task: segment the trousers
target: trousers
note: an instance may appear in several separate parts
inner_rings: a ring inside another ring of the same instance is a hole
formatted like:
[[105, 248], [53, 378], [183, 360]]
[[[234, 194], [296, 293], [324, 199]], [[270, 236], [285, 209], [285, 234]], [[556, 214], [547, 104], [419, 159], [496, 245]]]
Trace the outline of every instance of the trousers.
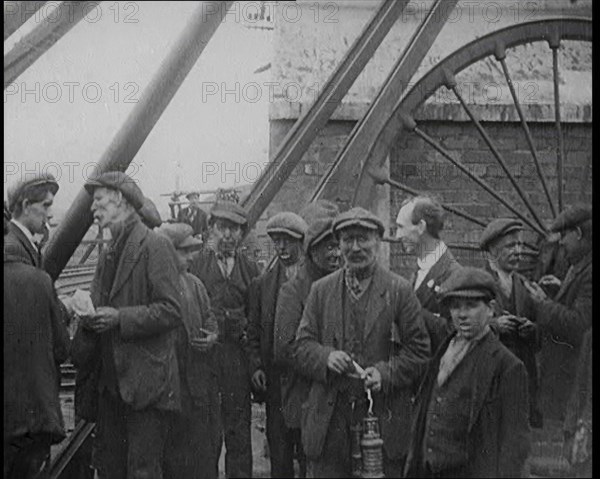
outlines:
[[4, 479], [44, 479], [48, 477], [48, 472], [47, 468], [50, 460], [50, 450], [51, 442], [50, 437], [44, 434], [25, 436], [13, 439], [4, 445]]

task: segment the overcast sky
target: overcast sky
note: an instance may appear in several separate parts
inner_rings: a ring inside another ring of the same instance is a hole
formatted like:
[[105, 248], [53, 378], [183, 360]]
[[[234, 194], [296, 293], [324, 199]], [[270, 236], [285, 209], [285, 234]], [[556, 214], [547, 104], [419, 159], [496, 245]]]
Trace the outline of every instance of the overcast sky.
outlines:
[[[5, 186], [27, 171], [50, 171], [59, 178], [60, 190], [55, 202], [57, 220], [68, 207], [91, 171], [90, 164], [98, 161], [183, 29], [197, 2], [104, 2], [71, 30], [7, 89], [4, 95], [4, 174]], [[255, 179], [261, 166], [268, 161], [268, 88], [263, 85], [270, 80], [270, 69], [258, 74], [252, 72], [272, 61], [271, 30], [247, 28], [240, 19], [250, 11], [238, 3], [225, 19], [138, 153], [129, 172], [136, 176], [144, 193], [156, 201], [163, 215], [168, 211], [166, 199], [158, 196], [175, 188], [177, 170], [180, 176], [182, 189], [209, 189], [247, 183]], [[22, 35], [21, 30], [5, 42], [5, 53]], [[34, 17], [23, 28], [24, 33], [41, 19]]]

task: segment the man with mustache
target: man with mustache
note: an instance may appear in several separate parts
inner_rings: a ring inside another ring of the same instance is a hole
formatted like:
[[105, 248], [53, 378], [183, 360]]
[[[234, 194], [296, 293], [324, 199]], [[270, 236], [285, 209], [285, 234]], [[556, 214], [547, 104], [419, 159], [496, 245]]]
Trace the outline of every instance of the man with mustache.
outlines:
[[535, 322], [535, 314], [526, 285], [527, 280], [516, 271], [519, 265], [521, 251], [523, 246], [522, 237], [523, 225], [519, 220], [508, 218], [500, 218], [489, 223], [481, 235], [480, 246], [486, 257], [489, 270], [497, 282], [498, 290], [496, 297], [495, 312], [491, 325], [499, 334], [502, 343], [524, 363], [528, 374], [530, 409], [529, 414], [530, 426], [542, 428], [542, 417], [537, 403], [538, 385], [539, 379], [536, 354], [541, 348], [541, 340], [538, 327]]
[[336, 270], [339, 266], [339, 244], [331, 229], [333, 221], [338, 212], [338, 206], [325, 200], [319, 200], [316, 204], [304, 209], [301, 213], [309, 222], [304, 241], [305, 255], [297, 275], [282, 286], [278, 296], [274, 328], [274, 365], [280, 369], [282, 415], [289, 435], [294, 438], [288, 453], [293, 456], [294, 450], [299, 464], [299, 477], [306, 477], [306, 461], [301, 442], [300, 417], [300, 409], [308, 394], [308, 380], [297, 372], [293, 358], [295, 338], [309, 291], [314, 281]]
[[496, 285], [491, 275], [482, 269], [466, 267], [454, 272], [442, 286], [441, 302], [448, 305], [455, 331], [441, 346], [430, 362], [426, 375], [417, 393], [411, 443], [404, 477], [520, 477], [529, 449], [527, 374], [523, 363], [504, 346], [489, 326], [494, 314], [493, 307]]
[[100, 256], [91, 287], [91, 296], [96, 313], [83, 319], [74, 337], [73, 362], [79, 371], [86, 371], [86, 377], [78, 376], [85, 384], [85, 388], [76, 391], [82, 404], [86, 404], [86, 417], [96, 416], [96, 438], [94, 461], [99, 477], [112, 479], [162, 477], [162, 458], [171, 415], [181, 409], [180, 386], [175, 346], [176, 329], [181, 326], [181, 307], [176, 253], [170, 240], [143, 225], [138, 212], [144, 204], [144, 196], [135, 181], [123, 172], [108, 171], [87, 182], [84, 187], [93, 199], [91, 209], [95, 223], [110, 230], [111, 242]]
[[251, 374], [250, 354], [247, 337], [250, 287], [252, 280], [260, 274], [257, 265], [238, 249], [247, 225], [246, 211], [236, 203], [219, 199], [211, 208], [209, 222], [209, 237], [206, 246], [194, 260], [190, 272], [198, 277], [206, 287], [219, 327], [219, 341], [215, 353], [218, 369], [221, 398], [221, 411], [226, 451], [225, 460], [225, 470], [227, 478], [252, 476], [251, 421]]
[[[550, 226], [550, 233], [560, 233], [560, 242], [571, 265], [563, 281], [549, 274], [541, 278], [538, 283], [526, 283], [534, 304], [536, 323], [542, 331], [542, 349], [540, 355], [540, 401], [544, 415], [551, 419], [563, 421], [567, 403], [573, 387], [578, 358], [584, 334], [592, 325], [593, 278], [592, 217], [591, 207], [582, 204], [578, 204], [566, 209], [558, 215]], [[541, 289], [547, 285], [553, 286], [558, 291], [552, 299]]]
[[268, 220], [266, 230], [272, 241], [276, 252], [276, 259], [265, 272], [253, 281], [251, 286], [248, 340], [251, 351], [252, 374], [252, 386], [258, 397], [264, 396], [266, 404], [266, 432], [269, 448], [272, 477], [285, 478], [294, 477], [293, 465], [295, 438], [286, 427], [282, 414], [280, 370], [273, 362], [274, 326], [275, 310], [281, 285], [296, 276], [302, 257], [302, 244], [307, 226], [305, 221], [293, 212], [280, 212]]
[[444, 212], [440, 204], [431, 198], [423, 196], [419, 196], [414, 198], [404, 201], [396, 219], [396, 237], [400, 239], [405, 251], [416, 256], [418, 268], [412, 277], [411, 281], [417, 297], [423, 309], [423, 316], [431, 341], [431, 349], [434, 353], [451, 331], [451, 324], [448, 320], [449, 312], [442, 309], [438, 301], [438, 291], [442, 282], [446, 280], [460, 265], [440, 237], [440, 233], [444, 225]]
[[[383, 463], [386, 477], [397, 477], [401, 473], [409, 440], [411, 388], [422, 373], [429, 356], [429, 339], [422, 320], [418, 300], [407, 281], [382, 267], [376, 261], [385, 227], [380, 219], [367, 210], [357, 207], [339, 215], [333, 224], [333, 231], [338, 237], [345, 264], [343, 268], [317, 281], [312, 285], [297, 333], [295, 360], [297, 370], [311, 381], [308, 397], [302, 407], [302, 440], [310, 477], [350, 477], [352, 473], [351, 444], [351, 429], [361, 425], [369, 406], [365, 389], [372, 389], [373, 413], [379, 417], [383, 441]], [[356, 365], [364, 369], [361, 375]]]

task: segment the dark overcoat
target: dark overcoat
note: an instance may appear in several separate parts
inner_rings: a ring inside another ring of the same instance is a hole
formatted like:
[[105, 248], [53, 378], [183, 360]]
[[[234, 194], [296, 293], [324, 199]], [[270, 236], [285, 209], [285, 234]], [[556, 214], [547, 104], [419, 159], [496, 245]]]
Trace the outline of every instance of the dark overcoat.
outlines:
[[[411, 396], [414, 384], [423, 372], [430, 353], [428, 336], [421, 315], [421, 307], [408, 281], [377, 265], [371, 283], [373, 301], [370, 305], [370, 312], [364, 320], [364, 367], [375, 366], [382, 375], [382, 391], [373, 394], [374, 406], [373, 411], [380, 419], [384, 448], [389, 459], [399, 459], [404, 455], [408, 446], [411, 417]], [[307, 400], [302, 406], [301, 421], [303, 447], [307, 457], [313, 460], [320, 458], [337, 397], [339, 376], [329, 373], [327, 365], [329, 353], [349, 347], [343, 343], [345, 281], [344, 270], [339, 270], [315, 282], [312, 286], [297, 334], [297, 346], [295, 358], [298, 370], [312, 381]]]
[[310, 385], [309, 380], [298, 372], [294, 359], [294, 351], [296, 335], [307, 299], [313, 282], [320, 279], [323, 275], [309, 258], [305, 258], [304, 263], [300, 268], [296, 277], [282, 285], [279, 294], [275, 316], [274, 333], [274, 363], [283, 371], [280, 378], [281, 384], [282, 412], [288, 428], [300, 428], [300, 417], [301, 405], [306, 399]]
[[[123, 401], [134, 409], [139, 410], [149, 407], [165, 410], [180, 410], [180, 382], [175, 347], [175, 328], [181, 325], [181, 296], [178, 263], [172, 243], [165, 237], [147, 228], [138, 220], [125, 243], [126, 247], [121, 254], [106, 306], [115, 307], [119, 312], [119, 333], [113, 336], [113, 354], [120, 394]], [[79, 327], [74, 339], [73, 360], [76, 367], [92, 372], [96, 370], [100, 363], [99, 336], [83, 327]], [[106, 249], [99, 259], [91, 289], [93, 305], [99, 305], [100, 283], [105, 262]], [[98, 392], [93, 381], [88, 386], [90, 395]]]
[[4, 261], [4, 440], [20, 436], [48, 433], [54, 443], [64, 439], [64, 427], [59, 398], [60, 373], [59, 365], [66, 360], [69, 354], [70, 339], [59, 308], [58, 302], [51, 279], [45, 272], [23, 261], [23, 257], [5, 252]]
[[[466, 354], [459, 366], [468, 361], [474, 362], [474, 373], [463, 387], [471, 390], [471, 405], [466, 443], [469, 463], [465, 469], [465, 477], [520, 477], [524, 463], [529, 452], [530, 444], [528, 417], [527, 377], [524, 364], [502, 344], [495, 333], [490, 332]], [[427, 411], [432, 392], [439, 370], [440, 361], [453, 335], [444, 342], [431, 361], [424, 379], [415, 398], [416, 411], [412, 428], [412, 439], [405, 470], [406, 477], [418, 477]], [[447, 409], [443, 412], [450, 415], [457, 413]], [[447, 381], [452, 381], [451, 375]]]
[[573, 386], [581, 344], [585, 333], [592, 325], [592, 303], [593, 297], [592, 278], [592, 253], [591, 251], [570, 269], [554, 299], [535, 303], [535, 316], [542, 333], [542, 348], [540, 354], [540, 402], [544, 415], [552, 419], [563, 420], [567, 403]]
[[[438, 290], [442, 283], [456, 270], [461, 267], [448, 248], [445, 252], [431, 268], [415, 292], [418, 299], [422, 307], [422, 313], [425, 324], [430, 337], [432, 354], [433, 354], [442, 343], [452, 332], [449, 311], [440, 305]], [[411, 284], [414, 285], [416, 280], [416, 271], [412, 278]]]

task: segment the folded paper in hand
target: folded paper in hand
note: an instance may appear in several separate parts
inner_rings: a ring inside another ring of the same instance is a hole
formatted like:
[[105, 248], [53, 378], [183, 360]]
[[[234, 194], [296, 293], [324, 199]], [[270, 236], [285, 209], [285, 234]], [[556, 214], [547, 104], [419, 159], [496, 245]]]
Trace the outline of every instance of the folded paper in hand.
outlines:
[[82, 316], [90, 316], [95, 314], [95, 309], [89, 292], [78, 289], [71, 298], [71, 305], [73, 310], [77, 315]]

